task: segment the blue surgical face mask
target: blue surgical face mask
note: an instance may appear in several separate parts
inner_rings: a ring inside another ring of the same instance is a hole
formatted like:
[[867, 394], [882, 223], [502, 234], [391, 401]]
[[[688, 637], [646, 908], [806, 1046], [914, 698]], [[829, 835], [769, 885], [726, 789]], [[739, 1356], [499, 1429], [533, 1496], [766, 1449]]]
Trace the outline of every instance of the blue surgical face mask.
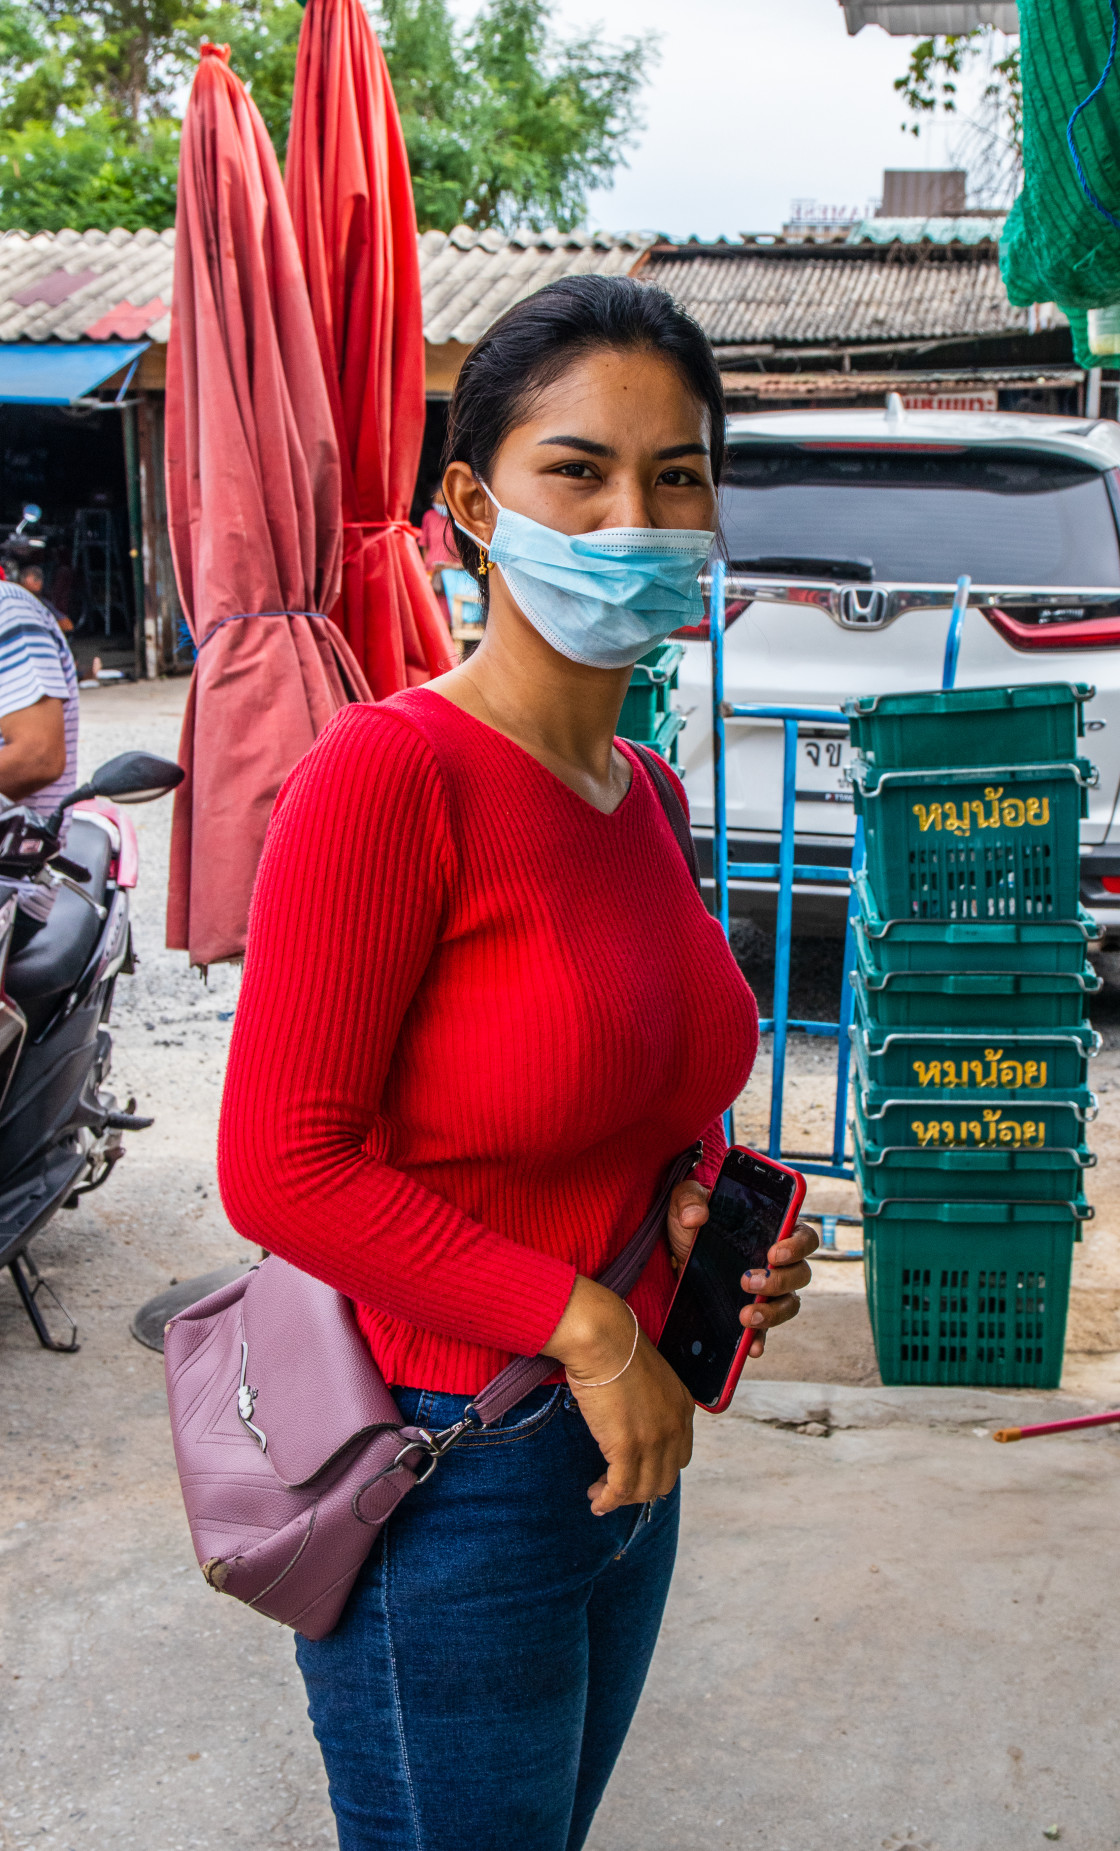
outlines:
[[501, 506], [482, 483], [499, 516], [489, 546], [468, 534], [488, 552], [491, 565], [498, 567], [517, 606], [542, 637], [562, 655], [578, 663], [601, 668], [630, 666], [675, 630], [703, 620], [703, 597], [697, 580], [715, 539], [711, 530], [606, 528], [584, 534], [566, 535]]

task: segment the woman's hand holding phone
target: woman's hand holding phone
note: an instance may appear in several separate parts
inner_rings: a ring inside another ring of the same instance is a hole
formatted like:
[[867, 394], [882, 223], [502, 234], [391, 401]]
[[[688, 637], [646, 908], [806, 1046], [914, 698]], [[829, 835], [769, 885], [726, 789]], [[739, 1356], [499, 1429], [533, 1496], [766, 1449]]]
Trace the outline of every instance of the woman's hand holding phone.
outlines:
[[607, 1464], [607, 1472], [587, 1490], [593, 1514], [602, 1516], [624, 1505], [646, 1503], [671, 1492], [692, 1454], [694, 1399], [643, 1332], [636, 1333], [633, 1314], [623, 1300], [593, 1280], [579, 1276], [565, 1312], [544, 1351], [564, 1365], [570, 1389]]
[[[742, 1289], [757, 1294], [761, 1302], [744, 1307], [739, 1317], [744, 1327], [756, 1330], [748, 1354], [755, 1359], [763, 1356], [767, 1331], [795, 1317], [801, 1308], [797, 1293], [811, 1282], [811, 1270], [806, 1261], [820, 1244], [818, 1234], [809, 1222], [797, 1221], [789, 1236], [770, 1248], [767, 1257], [770, 1272], [743, 1273]], [[677, 1185], [672, 1195], [668, 1219], [668, 1235], [674, 1263], [679, 1268], [685, 1264], [700, 1227], [708, 1221], [707, 1201], [710, 1191], [690, 1177]]]

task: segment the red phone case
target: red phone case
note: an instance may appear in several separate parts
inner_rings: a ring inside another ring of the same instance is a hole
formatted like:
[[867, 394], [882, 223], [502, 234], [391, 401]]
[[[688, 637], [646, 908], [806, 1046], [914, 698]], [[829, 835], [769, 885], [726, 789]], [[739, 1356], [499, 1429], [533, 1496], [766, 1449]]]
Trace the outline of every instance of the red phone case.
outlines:
[[[797, 1220], [806, 1192], [805, 1176], [790, 1167], [746, 1146], [734, 1145], [729, 1147], [729, 1151], [740, 1151], [760, 1162], [792, 1178], [794, 1185], [790, 1205], [778, 1231], [777, 1240], [785, 1239]], [[719, 1397], [714, 1404], [697, 1401], [696, 1405], [712, 1413], [724, 1412], [729, 1407], [746, 1361], [750, 1346], [758, 1332], [744, 1327], [742, 1338], [737, 1348]], [[752, 1302], [758, 1302], [757, 1296]]]

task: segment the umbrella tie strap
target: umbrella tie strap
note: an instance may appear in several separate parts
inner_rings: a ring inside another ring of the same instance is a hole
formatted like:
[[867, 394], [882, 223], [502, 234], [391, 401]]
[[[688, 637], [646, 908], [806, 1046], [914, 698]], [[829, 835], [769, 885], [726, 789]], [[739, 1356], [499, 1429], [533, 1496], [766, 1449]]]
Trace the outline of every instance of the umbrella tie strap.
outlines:
[[363, 533], [384, 534], [394, 531], [402, 531], [419, 541], [423, 532], [406, 518], [377, 521], [343, 521], [343, 529], [355, 529]]
[[199, 652], [226, 625], [255, 618], [274, 619], [296, 617], [303, 617], [329, 621], [326, 613], [320, 611], [304, 610], [275, 610], [232, 614], [218, 621], [206, 634], [197, 646]]

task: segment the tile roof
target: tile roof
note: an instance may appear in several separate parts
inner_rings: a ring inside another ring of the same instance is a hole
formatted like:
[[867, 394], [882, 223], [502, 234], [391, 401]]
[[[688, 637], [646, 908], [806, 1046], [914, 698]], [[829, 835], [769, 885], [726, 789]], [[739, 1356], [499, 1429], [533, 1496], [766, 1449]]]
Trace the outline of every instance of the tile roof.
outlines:
[[[768, 344], [783, 346], [935, 339], [1027, 331], [1029, 311], [1011, 307], [1001, 283], [994, 244], [971, 246], [904, 241], [893, 221], [869, 221], [882, 227], [892, 241], [833, 246], [669, 245], [646, 234], [565, 233], [427, 232], [418, 240], [426, 338], [431, 344], [474, 342], [506, 307], [558, 276], [589, 273], [616, 275], [635, 271], [668, 289], [697, 317], [717, 346]], [[0, 233], [0, 342], [168, 339], [174, 251], [174, 231]]]
[[641, 269], [642, 280], [662, 285], [694, 315], [716, 346], [770, 344], [786, 347], [830, 343], [892, 342], [1028, 332], [1029, 311], [1011, 306], [1004, 289], [995, 252], [952, 252], [935, 247], [852, 247], [844, 245], [793, 253], [786, 247], [687, 251], [665, 246], [655, 248]]
[[880, 217], [863, 220], [853, 226], [845, 241], [849, 244], [873, 243], [878, 245], [933, 243], [944, 245], [955, 244], [973, 245], [988, 242], [998, 243], [1005, 221], [1005, 214], [979, 217], [952, 217], [908, 218]]
[[0, 234], [0, 342], [54, 340], [67, 341], [147, 338], [165, 343], [169, 330], [174, 244], [174, 233], [143, 230], [133, 233], [118, 229], [108, 233], [93, 230], [29, 233], [17, 230]]
[[[66, 341], [148, 338], [157, 343], [168, 339], [175, 231], [117, 231], [8, 232], [0, 235], [0, 342], [51, 340]], [[457, 228], [449, 234], [433, 231], [421, 235], [419, 249], [426, 339], [434, 343], [475, 341], [506, 307], [559, 276], [585, 273], [626, 274], [656, 240], [650, 235], [551, 231], [510, 235]]]
[[426, 340], [436, 345], [452, 341], [469, 344], [478, 339], [506, 308], [558, 277], [579, 274], [627, 275], [656, 240], [650, 235], [635, 233], [556, 232], [504, 234], [494, 231], [474, 232], [461, 225], [448, 234], [430, 230], [418, 239]]

